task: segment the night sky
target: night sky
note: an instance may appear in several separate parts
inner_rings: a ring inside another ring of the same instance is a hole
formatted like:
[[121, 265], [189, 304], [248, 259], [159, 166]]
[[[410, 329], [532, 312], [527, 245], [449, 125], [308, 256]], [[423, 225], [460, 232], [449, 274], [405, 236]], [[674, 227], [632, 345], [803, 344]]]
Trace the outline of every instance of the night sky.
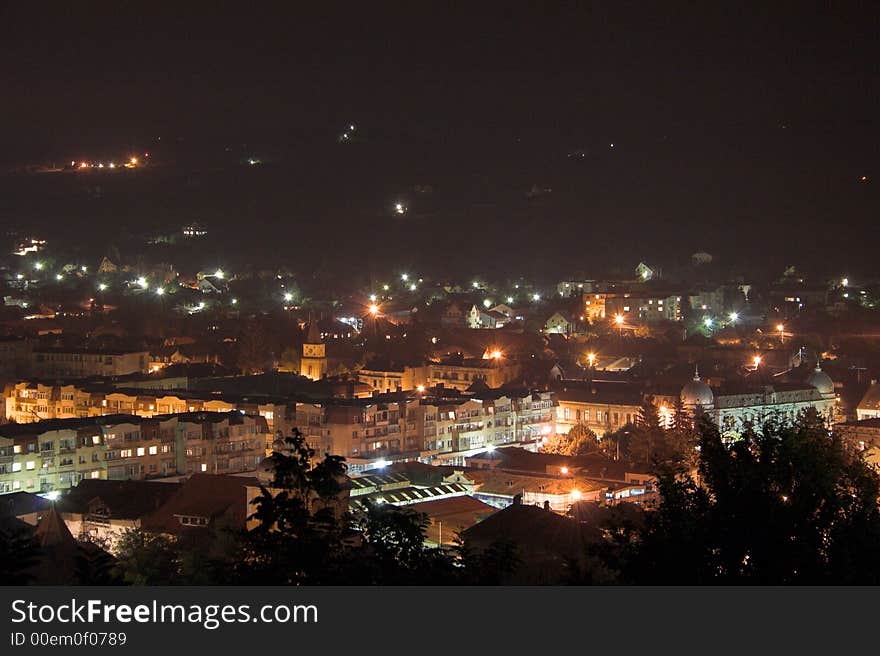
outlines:
[[[0, 179], [0, 220], [14, 225], [37, 219], [50, 228], [161, 226], [195, 218], [228, 235], [229, 248], [298, 260], [303, 265], [379, 271], [420, 265], [435, 274], [594, 275], [646, 259], [669, 264], [701, 248], [743, 271], [793, 264], [825, 274], [845, 266], [873, 273], [879, 202], [878, 3], [608, 3], [469, 4], [337, 4], [334, 9], [248, 9], [213, 2], [157, 10], [157, 3], [74, 3], [39, 12], [27, 2], [0, 8], [0, 87], [3, 91], [0, 161], [5, 171], [32, 164], [150, 150], [167, 168], [133, 184], [105, 181], [100, 199], [71, 192], [71, 183], [54, 178], [5, 173]], [[266, 162], [258, 172], [240, 164], [251, 155]], [[350, 124], [358, 126], [352, 143], [336, 142]], [[399, 199], [410, 211], [399, 219], [390, 210]], [[325, 245], [327, 257], [297, 256]]]

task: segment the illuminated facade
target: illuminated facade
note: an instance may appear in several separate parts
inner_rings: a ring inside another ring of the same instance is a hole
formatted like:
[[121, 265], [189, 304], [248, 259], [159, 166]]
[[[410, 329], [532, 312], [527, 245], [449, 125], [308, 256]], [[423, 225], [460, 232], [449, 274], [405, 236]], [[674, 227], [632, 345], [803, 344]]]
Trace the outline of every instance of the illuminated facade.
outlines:
[[327, 368], [326, 347], [319, 332], [316, 321], [309, 322], [309, 327], [306, 339], [302, 347], [302, 354], [300, 368], [301, 375], [313, 380], [320, 380], [327, 374]]

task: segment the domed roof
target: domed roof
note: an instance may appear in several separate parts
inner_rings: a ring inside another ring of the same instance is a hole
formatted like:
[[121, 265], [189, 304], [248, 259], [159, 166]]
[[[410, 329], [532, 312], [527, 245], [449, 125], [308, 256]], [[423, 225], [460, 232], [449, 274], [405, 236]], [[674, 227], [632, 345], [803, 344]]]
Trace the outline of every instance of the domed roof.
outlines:
[[701, 381], [698, 370], [695, 367], [695, 372], [694, 379], [683, 387], [681, 394], [682, 403], [686, 406], [695, 407], [699, 405], [705, 408], [710, 408], [714, 406], [714, 395], [709, 385]]
[[823, 395], [834, 395], [834, 387], [833, 382], [829, 376], [822, 371], [818, 363], [815, 369], [807, 379], [807, 383], [814, 387]]

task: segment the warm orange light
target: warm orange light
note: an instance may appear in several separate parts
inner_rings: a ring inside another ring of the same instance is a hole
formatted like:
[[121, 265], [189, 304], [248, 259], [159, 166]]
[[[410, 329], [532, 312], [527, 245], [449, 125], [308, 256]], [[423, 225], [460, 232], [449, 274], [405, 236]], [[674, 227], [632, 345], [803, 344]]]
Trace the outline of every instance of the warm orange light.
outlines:
[[753, 363], [756, 369], [761, 363], [762, 359], [760, 355], [757, 355], [753, 357]]
[[564, 475], [566, 475], [570, 472], [569, 471], [568, 467], [564, 466], [563, 465], [560, 469], [560, 473]]
[[138, 163], [138, 158], [136, 157], [131, 157], [129, 161], [130, 164], [133, 165], [137, 165]]
[[420, 384], [416, 388], [419, 393], [423, 393], [425, 390], [425, 386]]
[[581, 497], [581, 493], [578, 489], [573, 489], [571, 492], [571, 498], [574, 500], [579, 500]]
[[499, 359], [502, 357], [502, 353], [500, 350], [496, 349], [491, 352], [490, 355], [492, 359]]
[[614, 319], [615, 323], [619, 325], [623, 324], [624, 320], [624, 318], [622, 314], [615, 314]]
[[369, 313], [374, 316], [378, 314], [379, 309], [378, 305], [372, 303], [369, 307]]
[[596, 354], [591, 352], [587, 354], [587, 358], [590, 366], [593, 366], [594, 363], [596, 358]]
[[782, 324], [777, 324], [776, 329], [778, 330], [776, 331], [783, 332], [784, 330], [784, 325]]

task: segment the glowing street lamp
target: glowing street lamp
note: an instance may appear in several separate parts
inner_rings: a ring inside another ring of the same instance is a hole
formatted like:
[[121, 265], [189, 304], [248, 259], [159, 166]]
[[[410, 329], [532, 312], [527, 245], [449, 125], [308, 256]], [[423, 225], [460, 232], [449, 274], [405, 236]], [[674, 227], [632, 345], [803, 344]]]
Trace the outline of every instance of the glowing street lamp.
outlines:
[[493, 359], [497, 360], [501, 359], [503, 355], [501, 350], [497, 349], [494, 349], [490, 354], [491, 359]]
[[374, 304], [371, 304], [368, 309], [369, 313], [374, 316], [378, 315], [379, 309], [378, 305]]
[[592, 368], [594, 365], [596, 357], [596, 353], [591, 352], [587, 354], [587, 359], [590, 367]]
[[711, 329], [713, 324], [713, 319], [710, 317], [705, 317], [703, 322], [706, 328], [707, 328]]
[[39, 262], [35, 262], [34, 265], [35, 270], [40, 271], [42, 270], [44, 266], [43, 263], [38, 261]]
[[580, 499], [581, 497], [581, 492], [577, 489], [573, 489], [570, 494], [572, 500], [576, 501]]
[[534, 293], [532, 296], [532, 300], [536, 302], [540, 301], [541, 299], [541, 297], [539, 293]]
[[165, 292], [164, 288], [160, 287], [156, 287], [158, 288], [155, 291], [155, 292], [158, 296], [162, 296], [166, 293]]
[[98, 288], [99, 291], [105, 291], [107, 288], [107, 284], [102, 282], [103, 283], [99, 283]]
[[145, 277], [139, 277], [136, 282], [143, 289], [147, 289], [148, 287], [148, 283]]
[[289, 302], [293, 300], [293, 296], [290, 292], [286, 292], [283, 297], [286, 302]]
[[567, 466], [562, 466], [560, 469], [560, 473], [563, 475], [567, 475], [569, 472], [569, 470]]
[[784, 343], [784, 326], [782, 323], [778, 324], [777, 323], [776, 330], [779, 332], [780, 336], [780, 341]]
[[415, 283], [411, 283], [413, 284], [410, 284], [409, 289], [411, 291], [416, 291], [417, 287]]
[[484, 307], [488, 309], [489, 308], [491, 307], [492, 303], [490, 299], [484, 299], [483, 303]]
[[425, 392], [425, 386], [421, 384], [419, 385], [418, 385], [416, 389], [420, 394]]
[[507, 299], [507, 303], [510, 304], [514, 302], [514, 297], [512, 296], [508, 296]]
[[225, 274], [224, 273], [221, 269], [217, 269], [214, 274], [214, 277], [221, 280], [224, 279]]
[[409, 279], [409, 275], [405, 273], [401, 275], [401, 279], [403, 282], [407, 282]]
[[62, 281], [64, 278], [63, 274], [59, 273], [55, 276], [56, 281]]
[[737, 312], [731, 312], [729, 316], [730, 321], [731, 323], [735, 323], [739, 318], [739, 316]]
[[231, 301], [232, 305], [236, 305], [238, 303], [238, 299], [236, 298], [232, 298]]
[[372, 294], [368, 297], [371, 302], [375, 302], [377, 299], [377, 298], [376, 294]]
[[752, 360], [755, 368], [757, 370], [760, 365], [762, 361], [762, 357], [759, 355], [755, 355]]

